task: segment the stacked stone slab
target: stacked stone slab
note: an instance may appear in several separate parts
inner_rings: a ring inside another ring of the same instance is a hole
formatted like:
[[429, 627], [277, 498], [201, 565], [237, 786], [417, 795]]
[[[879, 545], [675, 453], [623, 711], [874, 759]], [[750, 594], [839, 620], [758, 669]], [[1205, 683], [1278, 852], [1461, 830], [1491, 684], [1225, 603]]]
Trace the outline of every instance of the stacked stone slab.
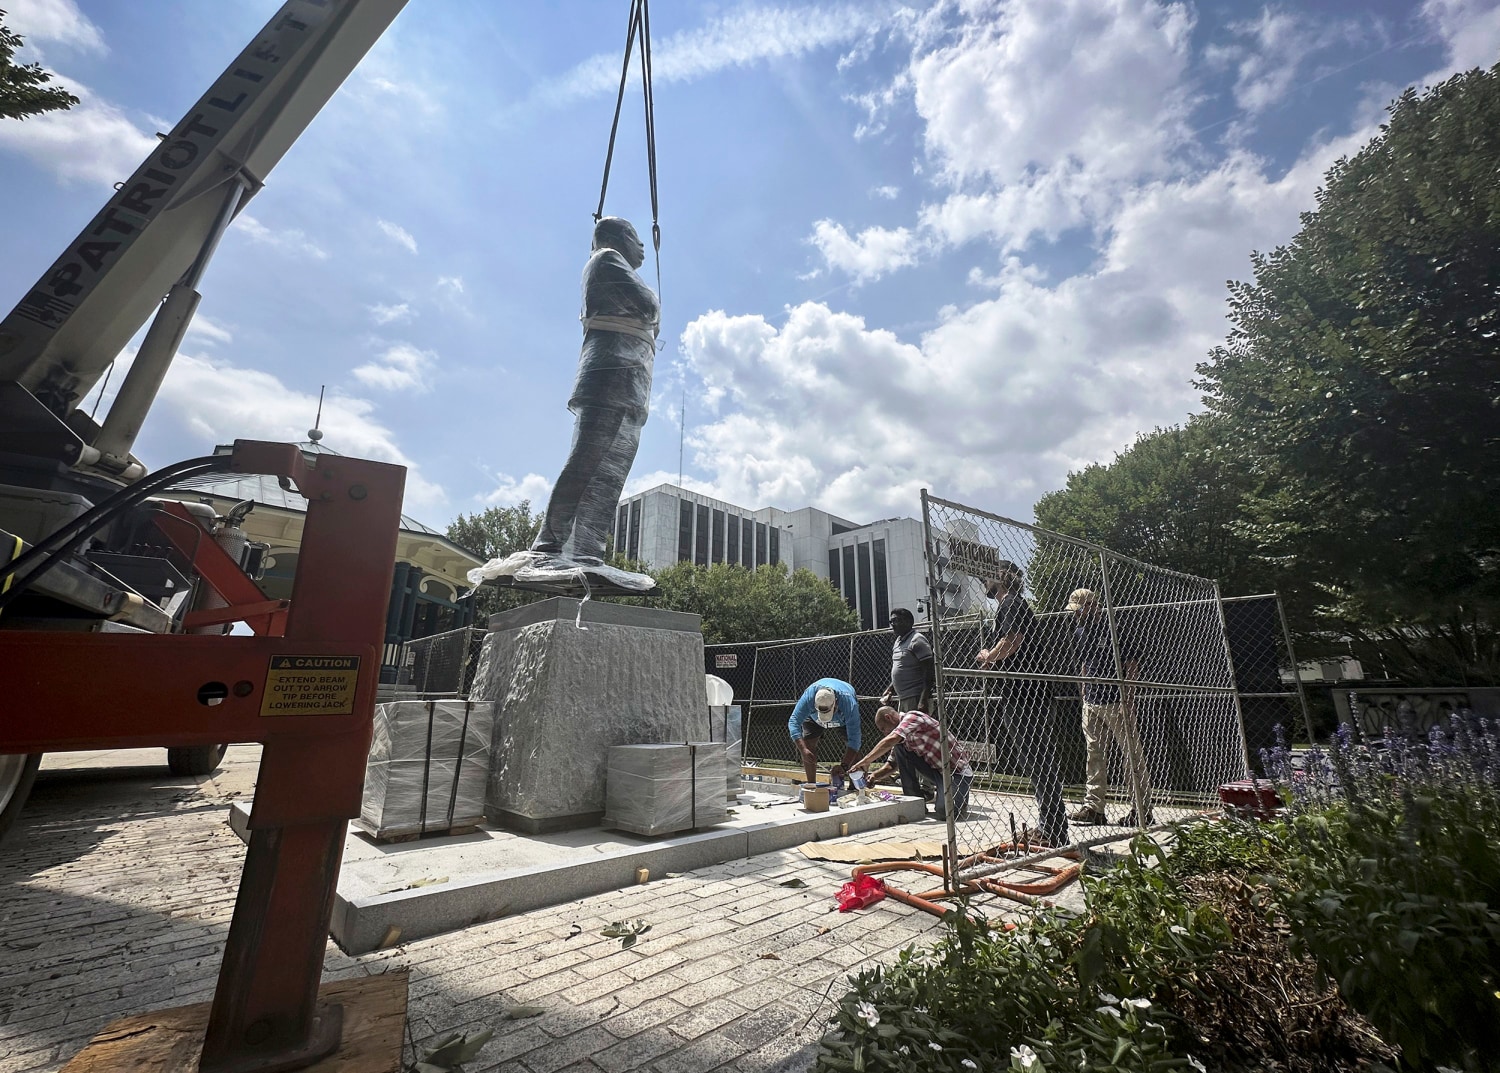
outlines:
[[701, 616], [594, 601], [554, 597], [492, 616], [471, 692], [473, 699], [494, 702], [495, 713], [485, 814], [491, 823], [527, 834], [597, 825], [605, 812], [608, 753], [611, 746], [699, 741], [707, 735]]

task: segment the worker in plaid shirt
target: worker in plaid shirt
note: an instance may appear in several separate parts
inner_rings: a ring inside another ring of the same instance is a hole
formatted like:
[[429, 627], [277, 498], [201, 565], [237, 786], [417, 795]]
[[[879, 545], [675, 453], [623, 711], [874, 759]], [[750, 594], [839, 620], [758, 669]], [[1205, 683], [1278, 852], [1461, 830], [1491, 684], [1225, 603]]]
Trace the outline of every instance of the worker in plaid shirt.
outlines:
[[[915, 797], [922, 796], [922, 782], [932, 783], [936, 789], [935, 814], [937, 819], [946, 820], [943, 765], [940, 742], [942, 732], [936, 719], [920, 710], [901, 714], [886, 705], [877, 711], [875, 718], [877, 728], [884, 736], [850, 771], [866, 770], [889, 750], [900, 774], [903, 795]], [[955, 819], [966, 819], [973, 774], [965, 754], [951, 733], [947, 736], [948, 768], [952, 774], [952, 795]]]

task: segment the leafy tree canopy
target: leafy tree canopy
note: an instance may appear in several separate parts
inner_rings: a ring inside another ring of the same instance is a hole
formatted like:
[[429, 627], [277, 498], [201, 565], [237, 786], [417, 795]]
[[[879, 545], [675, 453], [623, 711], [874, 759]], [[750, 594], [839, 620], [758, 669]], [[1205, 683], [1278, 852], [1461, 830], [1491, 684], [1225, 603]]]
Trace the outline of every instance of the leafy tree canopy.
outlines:
[[53, 76], [38, 64], [17, 65], [12, 59], [23, 44], [23, 39], [4, 25], [5, 12], [0, 9], [0, 119], [12, 118], [21, 119], [55, 110], [67, 109], [79, 103], [79, 98], [59, 87], [47, 85]]
[[710, 644], [813, 636], [858, 631], [857, 615], [831, 585], [805, 568], [788, 573], [780, 566], [766, 565], [752, 571], [742, 566], [723, 563], [704, 566], [680, 562], [652, 572], [661, 591], [655, 596], [641, 602], [658, 607], [702, 615], [705, 642]]
[[[529, 547], [541, 524], [541, 514], [532, 514], [530, 500], [524, 500], [512, 507], [491, 507], [478, 514], [458, 516], [446, 529], [449, 539], [486, 560], [503, 557]], [[490, 615], [528, 603], [541, 597], [535, 594], [485, 585], [471, 598], [476, 600], [476, 622], [483, 624]]]
[[1199, 369], [1206, 404], [1226, 432], [1225, 445], [1246, 460], [1253, 484], [1242, 532], [1298, 588], [1319, 598], [1315, 614], [1329, 626], [1386, 649], [1391, 658], [1415, 660], [1410, 672], [1451, 680], [1500, 679], [1500, 449], [1500, 184], [1500, 71], [1499, 67], [1457, 76], [1421, 95], [1409, 89], [1392, 105], [1389, 123], [1363, 151], [1334, 165], [1299, 233], [1287, 246], [1253, 258], [1255, 281], [1230, 285], [1232, 333]]

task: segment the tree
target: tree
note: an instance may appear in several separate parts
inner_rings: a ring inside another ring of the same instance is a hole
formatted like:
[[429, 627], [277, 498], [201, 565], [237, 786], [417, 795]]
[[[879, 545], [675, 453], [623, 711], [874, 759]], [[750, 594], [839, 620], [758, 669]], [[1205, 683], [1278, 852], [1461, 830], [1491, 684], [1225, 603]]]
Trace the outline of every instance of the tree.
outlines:
[[61, 87], [47, 86], [53, 76], [38, 64], [18, 65], [13, 62], [14, 55], [23, 45], [23, 39], [4, 25], [5, 12], [0, 9], [0, 119], [10, 118], [21, 119], [50, 111], [67, 109], [79, 103], [79, 99]]
[[[529, 547], [541, 524], [541, 516], [531, 514], [529, 499], [511, 507], [491, 507], [479, 514], [458, 516], [447, 528], [448, 539], [486, 560], [503, 557]], [[493, 614], [534, 601], [540, 597], [536, 594], [484, 585], [472, 597], [476, 602], [476, 621], [482, 623]]]
[[724, 563], [702, 566], [680, 561], [653, 573], [661, 592], [642, 601], [656, 607], [702, 615], [705, 642], [710, 644], [813, 636], [858, 631], [858, 617], [830, 583], [804, 568], [788, 573], [777, 565], [764, 565], [753, 571], [738, 565]]
[[1241, 532], [1295, 586], [1310, 596], [1314, 617], [1416, 682], [1500, 682], [1500, 365], [1500, 70], [1499, 66], [1457, 76], [1421, 95], [1409, 89], [1391, 105], [1389, 122], [1366, 148], [1334, 165], [1299, 233], [1285, 246], [1253, 258], [1254, 282], [1230, 284], [1231, 335], [1199, 369], [1205, 400], [1233, 457], [1244, 458], [1250, 485]]
[[1275, 573], [1257, 558], [1255, 546], [1238, 531], [1242, 500], [1251, 488], [1247, 470], [1223, 449], [1223, 433], [1214, 419], [1200, 415], [1183, 424], [1143, 434], [1111, 463], [1091, 465], [1068, 476], [1065, 488], [1043, 496], [1033, 508], [1039, 526], [1086, 540], [1155, 565], [1219, 581], [1225, 594], [1241, 594], [1275, 587]]

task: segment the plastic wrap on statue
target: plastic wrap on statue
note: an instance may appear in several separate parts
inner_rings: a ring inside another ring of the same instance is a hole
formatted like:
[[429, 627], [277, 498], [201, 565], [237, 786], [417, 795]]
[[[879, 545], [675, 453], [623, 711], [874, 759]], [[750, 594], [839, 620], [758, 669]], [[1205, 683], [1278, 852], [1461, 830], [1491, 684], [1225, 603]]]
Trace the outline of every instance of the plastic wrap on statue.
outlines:
[[606, 216], [595, 224], [593, 250], [583, 275], [581, 320], [584, 336], [574, 387], [567, 406], [576, 417], [569, 456], [554, 486], [539, 533], [530, 550], [490, 562], [468, 574], [474, 584], [489, 580], [500, 585], [569, 596], [648, 592], [655, 586], [650, 577], [603, 566], [607, 537], [612, 528], [621, 491], [634, 460], [648, 411], [660, 308], [656, 294], [635, 273], [644, 260], [644, 247], [629, 221]]

